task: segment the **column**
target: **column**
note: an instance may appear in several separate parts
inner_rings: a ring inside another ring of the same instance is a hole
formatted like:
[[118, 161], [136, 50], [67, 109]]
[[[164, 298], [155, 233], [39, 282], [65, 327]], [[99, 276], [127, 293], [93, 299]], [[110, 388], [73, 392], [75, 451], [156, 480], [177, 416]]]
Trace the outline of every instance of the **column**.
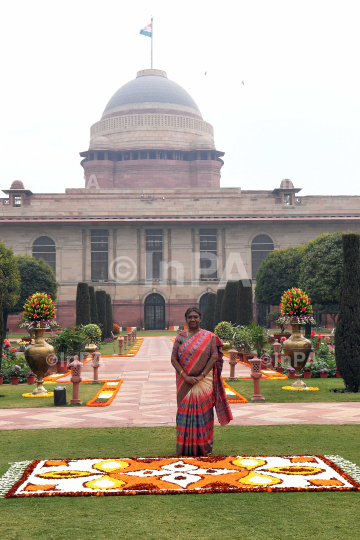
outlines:
[[220, 280], [222, 276], [224, 268], [223, 253], [223, 244], [222, 229], [220, 228], [218, 229], [217, 230], [217, 255], [218, 261], [217, 278]]
[[91, 281], [91, 230], [87, 228], [86, 232], [85, 247], [85, 281]]
[[166, 284], [168, 280], [168, 261], [169, 263], [168, 256], [168, 231], [167, 229], [163, 229], [163, 236], [162, 257], [163, 262], [162, 273], [162, 281]]
[[140, 257], [139, 274], [140, 280], [143, 284], [145, 281], [145, 273], [146, 269], [145, 264], [146, 253], [145, 228], [141, 228], [140, 231], [140, 240], [139, 253]]

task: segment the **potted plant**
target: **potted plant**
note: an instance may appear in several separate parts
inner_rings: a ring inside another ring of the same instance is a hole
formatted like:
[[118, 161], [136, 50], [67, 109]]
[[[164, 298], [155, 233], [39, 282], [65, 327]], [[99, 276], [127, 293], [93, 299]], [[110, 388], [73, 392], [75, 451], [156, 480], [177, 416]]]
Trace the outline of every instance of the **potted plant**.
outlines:
[[27, 374], [27, 384], [31, 385], [35, 384], [35, 373], [34, 373], [31, 371], [30, 370]]
[[307, 368], [304, 368], [303, 373], [304, 378], [308, 378], [307, 379], [311, 378], [311, 369], [309, 367], [305, 367]]
[[280, 360], [277, 361], [277, 366], [276, 370], [280, 373], [283, 373], [284, 368], [283, 367], [282, 361]]
[[295, 368], [291, 367], [289, 367], [288, 370], [288, 378], [291, 379], [295, 379]]
[[223, 350], [227, 350], [230, 349], [233, 341], [234, 337], [235, 330], [231, 323], [225, 321], [221, 321], [216, 327], [214, 331], [214, 332], [223, 342]]
[[[72, 329], [64, 328], [50, 340], [51, 345], [53, 346], [55, 351], [57, 372], [63, 373], [68, 371], [68, 358], [77, 354], [80, 357], [81, 352], [84, 351], [86, 343], [88, 343], [88, 338], [85, 334], [84, 327], [76, 327]], [[86, 325], [89, 326], [97, 326], [95, 325]]]
[[328, 370], [327, 368], [323, 368], [319, 370], [320, 374], [320, 377], [323, 378], [327, 378], [328, 376]]
[[19, 383], [19, 373], [21, 369], [22, 368], [18, 365], [15, 365], [14, 368], [11, 369], [10, 376], [11, 384], [14, 385], [18, 385]]
[[3, 383], [3, 374], [4, 373], [0, 372], [0, 385], [4, 384]]
[[336, 371], [336, 378], [342, 378], [341, 374], [340, 373], [337, 368]]

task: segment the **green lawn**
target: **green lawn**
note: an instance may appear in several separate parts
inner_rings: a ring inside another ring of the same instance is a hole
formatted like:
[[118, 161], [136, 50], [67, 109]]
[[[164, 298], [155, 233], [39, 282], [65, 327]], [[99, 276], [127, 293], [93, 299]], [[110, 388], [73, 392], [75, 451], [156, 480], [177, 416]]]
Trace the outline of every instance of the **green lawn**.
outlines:
[[[22, 397], [22, 394], [32, 392], [36, 386], [34, 385], [21, 384], [17, 385], [6, 384], [0, 386], [0, 409], [21, 408], [31, 408], [54, 407], [54, 397], [40, 398], [26, 398]], [[103, 384], [80, 384], [79, 389], [79, 396], [82, 401], [82, 405], [85, 406], [88, 401], [93, 398], [102, 385]], [[66, 388], [66, 393], [67, 403], [72, 399], [72, 384], [63, 384]], [[52, 392], [54, 386], [62, 386], [61, 379], [58, 383], [45, 385], [49, 392]], [[68, 407], [75, 407], [80, 405], [73, 405], [67, 404]]]
[[[128, 540], [143, 538], [154, 540], [216, 540], [220, 539], [263, 540], [305, 539], [318, 540], [353, 540], [357, 537], [360, 493], [355, 492], [251, 493], [161, 496], [30, 498], [0, 500], [1, 540], [19, 539], [36, 540], [42, 537], [52, 540], [106, 540], [117, 538]], [[62, 429], [21, 430], [1, 431], [0, 475], [8, 469], [8, 462], [46, 458], [147, 456], [174, 455], [176, 428], [150, 428]], [[358, 446], [360, 426], [296, 426], [261, 426], [215, 428], [214, 454], [258, 454], [297, 453], [338, 454], [360, 465]]]
[[[320, 391], [288, 391], [282, 390], [282, 386], [290, 386], [294, 381], [289, 379], [287, 380], [262, 380], [260, 384], [262, 396], [266, 398], [266, 402], [300, 402], [333, 402], [356, 401], [360, 401], [360, 392], [355, 394], [351, 393], [333, 393], [328, 390], [338, 388], [345, 388], [342, 379], [331, 378], [331, 379], [312, 378], [304, 380], [308, 387], [318, 387]], [[239, 380], [237, 381], [227, 381], [230, 386], [243, 396], [250, 401], [254, 393], [254, 388], [253, 381], [249, 380]]]

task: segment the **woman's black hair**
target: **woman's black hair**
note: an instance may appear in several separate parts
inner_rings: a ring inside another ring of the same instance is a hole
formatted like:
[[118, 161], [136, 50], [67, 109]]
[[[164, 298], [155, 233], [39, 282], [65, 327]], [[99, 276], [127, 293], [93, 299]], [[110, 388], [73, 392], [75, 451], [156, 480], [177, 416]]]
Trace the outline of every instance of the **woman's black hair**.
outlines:
[[191, 312], [195, 312], [199, 315], [200, 319], [202, 318], [202, 314], [200, 310], [196, 307], [189, 307], [185, 313], [185, 319], [187, 319], [187, 318], [190, 313]]

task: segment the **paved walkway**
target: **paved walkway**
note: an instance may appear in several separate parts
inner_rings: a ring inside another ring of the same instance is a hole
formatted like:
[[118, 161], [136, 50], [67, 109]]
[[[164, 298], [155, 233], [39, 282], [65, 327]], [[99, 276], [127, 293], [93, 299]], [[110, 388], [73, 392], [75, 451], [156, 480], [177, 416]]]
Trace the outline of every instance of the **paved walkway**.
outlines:
[[[123, 383], [116, 397], [110, 406], [102, 408], [91, 407], [22, 409], [0, 409], [0, 429], [33, 429], [67, 427], [175, 426], [176, 413], [176, 396], [174, 371], [170, 363], [172, 343], [169, 337], [146, 337], [136, 357], [104, 358], [98, 373], [101, 379], [123, 379]], [[231, 404], [234, 419], [231, 425], [321, 424], [360, 424], [360, 402], [334, 403], [264, 403]], [[236, 375], [248, 376], [251, 371], [248, 367], [238, 364], [236, 368]], [[92, 378], [92, 369], [89, 363], [83, 367], [82, 376], [84, 380]], [[229, 364], [225, 360], [224, 376], [229, 375]], [[66, 385], [69, 399], [72, 385]]]

